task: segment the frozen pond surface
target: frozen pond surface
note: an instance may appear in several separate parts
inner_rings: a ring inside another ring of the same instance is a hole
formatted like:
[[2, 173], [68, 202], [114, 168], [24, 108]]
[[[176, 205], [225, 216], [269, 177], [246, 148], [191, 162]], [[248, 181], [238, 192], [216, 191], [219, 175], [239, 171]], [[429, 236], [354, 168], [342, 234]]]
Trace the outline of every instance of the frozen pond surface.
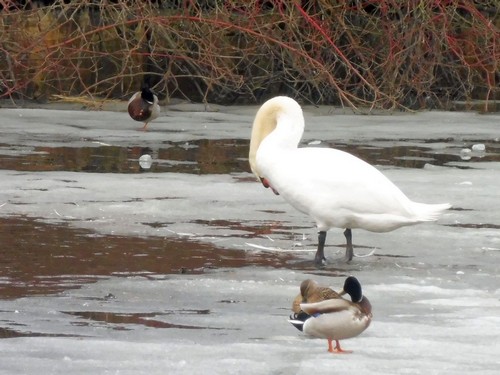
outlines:
[[[451, 202], [454, 206], [436, 223], [418, 225], [383, 234], [353, 231], [356, 257], [349, 265], [335, 261], [344, 254], [342, 230], [331, 230], [327, 238], [328, 267], [318, 270], [311, 265], [317, 241], [313, 222], [254, 181], [247, 166], [248, 138], [256, 107], [216, 107], [216, 112], [197, 111], [195, 106], [172, 106], [144, 132], [123, 112], [99, 112], [28, 109], [0, 109], [0, 237], [3, 245], [0, 261], [0, 374], [346, 374], [497, 374], [499, 366], [500, 308], [500, 219], [498, 181], [500, 170], [500, 115], [450, 112], [361, 116], [348, 115], [328, 107], [306, 108], [305, 144], [336, 147], [347, 150], [378, 166], [413, 200], [431, 203]], [[347, 274], [358, 276], [374, 309], [374, 322], [360, 337], [344, 341], [342, 346], [355, 352], [347, 355], [330, 355], [325, 340], [306, 338], [287, 322], [291, 304], [301, 281], [310, 277], [339, 290]], [[152, 156], [151, 168], [141, 168], [138, 158], [145, 153]]]

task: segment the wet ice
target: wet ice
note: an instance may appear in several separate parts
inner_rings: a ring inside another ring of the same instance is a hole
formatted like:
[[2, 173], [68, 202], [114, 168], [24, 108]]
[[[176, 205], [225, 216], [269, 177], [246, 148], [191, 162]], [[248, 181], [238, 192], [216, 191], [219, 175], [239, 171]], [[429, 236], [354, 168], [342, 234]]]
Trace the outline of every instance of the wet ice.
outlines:
[[[43, 275], [43, 261], [21, 297], [1, 300], [0, 325], [1, 373], [46, 374], [89, 373], [130, 374], [230, 374], [333, 373], [385, 374], [390, 373], [496, 374], [500, 328], [499, 234], [498, 193], [498, 115], [433, 112], [387, 116], [330, 115], [327, 109], [306, 109], [307, 124], [305, 142], [360, 144], [379, 151], [396, 146], [427, 148], [426, 160], [416, 159], [420, 168], [381, 162], [376, 163], [411, 199], [431, 203], [450, 201], [454, 207], [437, 223], [419, 225], [384, 234], [353, 231], [357, 255], [374, 254], [365, 258], [359, 256], [349, 265], [334, 263], [343, 254], [341, 231], [331, 231], [326, 253], [331, 263], [324, 271], [311, 266], [316, 241], [313, 223], [263, 187], [244, 169], [223, 173], [98, 173], [58, 171], [22, 171], [6, 167], [0, 171], [0, 215], [4, 218], [24, 216], [54, 226], [65, 224], [76, 230], [85, 229], [96, 235], [95, 250], [85, 274], [79, 276], [57, 268], [54, 275]], [[204, 139], [248, 140], [255, 107], [228, 107], [216, 113], [180, 111], [161, 116], [149, 132], [137, 132], [133, 122], [127, 127], [127, 113], [2, 109], [2, 155], [14, 158], [36, 152], [35, 147], [147, 147], [154, 151], [165, 147], [164, 141], [194, 144]], [[302, 280], [311, 277], [338, 290], [346, 274], [356, 274], [374, 307], [374, 322], [362, 335], [343, 344], [355, 352], [348, 356], [333, 356], [326, 352], [326, 341], [306, 338], [287, 323], [291, 302]], [[189, 240], [192, 246], [223, 254], [218, 260], [201, 252], [191, 253], [198, 259], [197, 272], [178, 264], [173, 271], [154, 267], [144, 258], [158, 256], [157, 263], [170, 261], [159, 254], [164, 239], [176, 240], [177, 247]], [[102, 274], [92, 273], [101, 263], [116, 260], [99, 254], [107, 251], [103, 241], [109, 234], [125, 238], [116, 244], [117, 254], [140, 267], [127, 270], [127, 263], [119, 264]], [[15, 287], [15, 263], [4, 263], [0, 287]], [[34, 294], [38, 285], [53, 282], [62, 287], [55, 293]], [[459, 160], [463, 148], [471, 148], [470, 160]], [[433, 164], [433, 157], [454, 156], [451, 160]], [[65, 264], [60, 257], [49, 257], [51, 265]], [[54, 235], [53, 243], [64, 244], [65, 238]], [[242, 255], [232, 267], [231, 253]], [[485, 144], [485, 151], [471, 149], [477, 144]], [[25, 263], [37, 262], [36, 253]], [[71, 256], [84, 257], [80, 252]]]

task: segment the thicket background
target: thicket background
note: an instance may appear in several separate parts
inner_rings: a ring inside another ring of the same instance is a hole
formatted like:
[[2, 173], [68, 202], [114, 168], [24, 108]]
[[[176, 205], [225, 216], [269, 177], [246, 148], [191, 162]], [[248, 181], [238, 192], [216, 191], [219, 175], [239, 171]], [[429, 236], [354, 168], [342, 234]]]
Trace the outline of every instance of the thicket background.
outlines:
[[481, 99], [489, 102], [500, 99], [500, 0], [472, 1], [419, 0], [283, 1], [244, 0], [111, 1], [107, 0], [25, 1], [0, 0], [0, 98], [46, 100], [55, 95], [95, 98], [124, 98], [138, 90], [143, 82], [149, 83], [162, 99], [174, 97], [223, 104], [260, 102], [272, 95], [287, 94], [304, 102], [382, 108], [449, 108], [451, 101]]

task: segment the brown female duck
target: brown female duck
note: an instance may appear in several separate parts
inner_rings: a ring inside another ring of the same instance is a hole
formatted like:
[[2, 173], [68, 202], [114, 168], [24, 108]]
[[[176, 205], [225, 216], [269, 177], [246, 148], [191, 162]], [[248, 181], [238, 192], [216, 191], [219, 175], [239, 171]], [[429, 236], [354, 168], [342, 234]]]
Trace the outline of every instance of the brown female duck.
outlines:
[[311, 279], [305, 279], [301, 284], [300, 289], [300, 293], [295, 298], [292, 305], [292, 311], [295, 313], [301, 313], [300, 303], [313, 303], [322, 301], [328, 299], [341, 298], [340, 294], [328, 287], [321, 286], [315, 281]]

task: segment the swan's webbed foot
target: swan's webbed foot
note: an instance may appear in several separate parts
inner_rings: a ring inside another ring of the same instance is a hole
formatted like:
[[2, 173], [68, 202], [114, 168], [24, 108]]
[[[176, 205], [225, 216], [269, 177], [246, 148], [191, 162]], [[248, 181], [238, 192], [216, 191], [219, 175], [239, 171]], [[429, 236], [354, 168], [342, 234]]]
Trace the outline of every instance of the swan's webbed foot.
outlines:
[[314, 260], [314, 265], [319, 268], [325, 267], [327, 263], [326, 260], [327, 259], [323, 256], [317, 256], [317, 253]]

